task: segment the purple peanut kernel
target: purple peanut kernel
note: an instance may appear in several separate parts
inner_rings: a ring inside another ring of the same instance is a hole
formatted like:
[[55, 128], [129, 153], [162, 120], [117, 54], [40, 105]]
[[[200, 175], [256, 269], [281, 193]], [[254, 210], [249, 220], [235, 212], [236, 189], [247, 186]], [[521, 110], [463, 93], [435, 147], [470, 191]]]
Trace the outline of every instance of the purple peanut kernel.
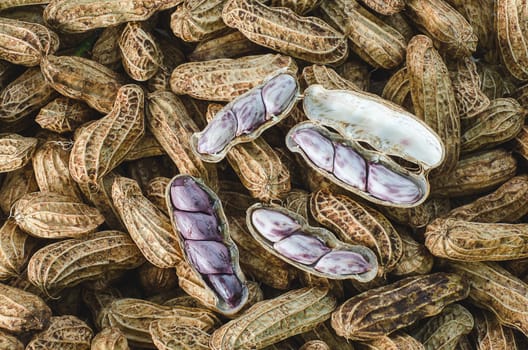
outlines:
[[297, 84], [295, 78], [288, 74], [280, 74], [267, 82], [262, 90], [262, 98], [268, 115], [277, 116], [284, 112], [294, 99], [297, 89]]
[[257, 89], [238, 99], [234, 103], [231, 108], [237, 120], [237, 125], [236, 136], [249, 133], [261, 125], [266, 121], [266, 112], [261, 95], [261, 90]]
[[213, 241], [193, 241], [189, 240], [185, 242], [185, 249], [188, 257], [191, 263], [196, 269], [196, 270], [202, 274], [232, 274], [233, 270], [231, 264], [231, 260], [228, 249], [221, 243]]
[[301, 227], [296, 221], [286, 215], [274, 210], [264, 209], [256, 209], [252, 214], [251, 219], [254, 227], [263, 237], [272, 242], [276, 242], [292, 234], [300, 229]]
[[364, 159], [350, 147], [336, 143], [334, 146], [335, 150], [334, 170], [333, 172], [336, 177], [347, 184], [357, 188], [363, 191], [366, 189], [367, 176], [366, 163]]
[[201, 135], [197, 143], [197, 151], [202, 154], [216, 154], [220, 152], [235, 138], [237, 127], [237, 120], [234, 113], [229, 110], [223, 110], [218, 113], [208, 124]]
[[231, 307], [235, 307], [239, 304], [242, 297], [243, 289], [242, 284], [234, 274], [213, 274], [207, 276], [212, 287], [220, 297], [222, 299]]
[[381, 164], [373, 163], [369, 163], [369, 171], [367, 187], [367, 191], [372, 195], [377, 198], [395, 203], [414, 203], [422, 197], [422, 192], [416, 183], [405, 177], [392, 171]]
[[314, 267], [314, 269], [320, 272], [335, 275], [339, 275], [360, 274], [368, 271], [372, 268], [368, 261], [360, 254], [350, 251], [332, 251], [321, 258]]
[[292, 136], [293, 139], [306, 155], [316, 166], [329, 172], [333, 172], [333, 167], [335, 152], [332, 142], [316, 131], [308, 129], [301, 129], [294, 132]]
[[175, 223], [183, 237], [187, 240], [214, 241], [222, 241], [222, 237], [219, 232], [218, 222], [215, 216], [213, 215], [196, 212], [190, 212], [174, 210], [173, 215]]
[[311, 265], [324, 255], [330, 252], [330, 248], [326, 247], [319, 239], [303, 234], [294, 234], [278, 242], [274, 243], [274, 249], [282, 255], [290, 259], [306, 265]]
[[185, 178], [183, 179], [179, 178], [171, 184], [170, 193], [171, 201], [174, 207], [179, 210], [194, 212], [212, 212], [212, 205], [208, 195], [192, 178]]

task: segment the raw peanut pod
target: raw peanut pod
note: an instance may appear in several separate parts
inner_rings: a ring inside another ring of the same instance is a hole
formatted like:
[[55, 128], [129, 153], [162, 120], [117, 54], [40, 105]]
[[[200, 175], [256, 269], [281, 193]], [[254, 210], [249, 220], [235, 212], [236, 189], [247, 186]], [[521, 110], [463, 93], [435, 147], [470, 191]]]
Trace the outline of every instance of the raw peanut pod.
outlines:
[[45, 330], [35, 335], [31, 340], [26, 347], [26, 350], [64, 349], [65, 350], [88, 350], [90, 347], [90, 343], [93, 336], [93, 330], [84, 322], [74, 316], [69, 315], [67, 316], [59, 316], [51, 317], [50, 326]]
[[309, 192], [299, 189], [292, 189], [287, 195], [284, 200], [283, 204], [285, 208], [296, 213], [300, 215], [310, 222], [311, 222], [310, 205], [310, 201], [311, 195]]
[[145, 129], [144, 104], [144, 94], [140, 86], [133, 84], [122, 86], [119, 90], [111, 112], [104, 117], [82, 128], [75, 138], [75, 142], [70, 155], [69, 167], [72, 178], [79, 183], [90, 183], [95, 184], [125, 159], [127, 153], [134, 147], [144, 134]]
[[46, 4], [49, 3], [49, 0], [4, 0], [0, 5], [0, 10], [2, 10], [14, 7], [30, 5], [42, 4]]
[[514, 350], [518, 349], [513, 331], [513, 329], [502, 325], [494, 314], [490, 312], [478, 309], [480, 310], [473, 310], [475, 325], [475, 340], [478, 350], [505, 350], [509, 349]]
[[59, 47], [59, 39], [57, 35], [46, 27], [40, 24], [0, 17], [0, 41], [3, 45], [0, 49], [0, 59], [2, 59], [15, 64], [27, 66], [37, 66], [42, 58], [44, 56], [55, 53]]
[[304, 68], [302, 72], [302, 76], [307, 86], [315, 84], [319, 84], [328, 89], [355, 90], [361, 90], [358, 86], [352, 82], [347, 80], [339, 75], [336, 71], [329, 67], [321, 65], [312, 65]]
[[314, 340], [312, 341], [307, 342], [298, 350], [331, 350], [329, 346], [323, 341], [318, 340]]
[[24, 167], [32, 158], [36, 148], [38, 140], [37, 138], [30, 137], [26, 137], [16, 134], [1, 133], [0, 136], [0, 173], [13, 171]]
[[478, 39], [471, 26], [463, 16], [447, 3], [443, 0], [411, 0], [406, 2], [406, 9], [409, 19], [417, 25], [419, 29], [429, 35], [432, 39], [439, 51], [445, 52], [458, 58], [470, 56], [476, 49]]
[[39, 67], [28, 69], [5, 87], [0, 93], [0, 122], [4, 127], [15, 130], [22, 130], [29, 122], [28, 118], [35, 112], [52, 100], [57, 94], [53, 88], [46, 81]]
[[272, 0], [270, 5], [274, 7], [285, 7], [289, 8], [299, 15], [303, 15], [317, 8], [323, 0]]
[[469, 288], [466, 282], [458, 275], [440, 272], [428, 275], [406, 278], [394, 283], [381, 287], [369, 290], [349, 299], [335, 310], [332, 316], [332, 326], [337, 334], [351, 340], [367, 341], [375, 339], [407, 326], [421, 319], [435, 315], [441, 312], [446, 305], [466, 298], [469, 292]]
[[447, 214], [451, 207], [449, 199], [443, 198], [430, 198], [416, 207], [410, 208], [384, 207], [383, 212], [391, 219], [400, 224], [408, 226], [412, 228], [419, 228], [424, 227], [436, 218]]
[[369, 64], [377, 68], [391, 69], [396, 67], [403, 62], [405, 55], [405, 38], [396, 30], [371, 13], [356, 1], [334, 0], [322, 1], [319, 11], [324, 19], [342, 32], [348, 37], [351, 50]]
[[41, 298], [29, 292], [2, 284], [0, 284], [0, 300], [2, 306], [0, 310], [0, 328], [16, 333], [34, 330], [40, 330], [45, 328], [49, 325], [51, 314], [51, 310]]
[[182, 63], [172, 71], [170, 83], [172, 91], [177, 94], [186, 94], [194, 98], [212, 101], [230, 101], [255, 87], [264, 83], [267, 77], [279, 70], [283, 70], [295, 75], [298, 69], [294, 60], [290, 57], [278, 54], [266, 54], [260, 55], [246, 56], [234, 59], [223, 58], [206, 61]]
[[0, 279], [3, 280], [18, 276], [26, 265], [37, 242], [18, 227], [14, 219], [7, 219], [1, 227], [0, 230]]
[[163, 54], [163, 58], [162, 63], [157, 72], [152, 78], [147, 81], [147, 88], [149, 92], [164, 90], [165, 91], [170, 91], [170, 82], [171, 72], [179, 65], [187, 61], [187, 60], [177, 43], [169, 39], [160, 33], [153, 35]]
[[203, 40], [226, 28], [222, 18], [222, 10], [226, 1], [222, 0], [204, 1], [206, 0], [187, 0], [180, 4], [172, 14], [170, 24], [172, 31], [176, 37], [188, 42], [198, 42]]
[[216, 299], [215, 305], [224, 315], [231, 315], [237, 313], [248, 300], [248, 291], [245, 278], [239, 266], [239, 253], [236, 245], [230, 237], [228, 223], [218, 196], [201, 182], [189, 175], [178, 175], [171, 180], [166, 190], [166, 202], [169, 209], [173, 229], [178, 235], [178, 242], [191, 269], [196, 271], [200, 284], [207, 286], [213, 292]]
[[248, 207], [257, 202], [254, 198], [250, 196], [245, 187], [238, 181], [227, 181], [225, 180], [220, 182], [220, 188], [218, 194], [227, 216], [245, 216], [245, 212]]
[[506, 224], [484, 223], [469, 222], [448, 218], [446, 219], [437, 219], [427, 226], [425, 234], [425, 245], [433, 255], [453, 260], [468, 261], [500, 261], [520, 259], [528, 257], [528, 224]]
[[277, 51], [284, 54], [316, 64], [338, 64], [344, 61], [348, 54], [348, 47], [346, 37], [334, 29], [321, 19], [314, 17], [303, 17], [298, 15], [289, 8], [279, 7], [271, 8], [259, 2], [251, 2], [247, 0], [229, 0], [224, 5], [222, 17], [226, 25], [237, 29], [241, 32], [250, 40], [260, 45]]
[[[318, 126], [318, 122], [307, 121], [298, 124], [289, 131], [286, 137], [286, 144], [292, 152], [299, 153], [312, 169], [319, 174], [328, 179], [330, 183], [355, 194], [373, 203], [390, 206], [403, 207], [410, 207], [418, 205], [424, 201], [429, 192], [429, 186], [425, 175], [411, 171], [398, 164], [391, 158], [379, 152], [366, 149], [361, 144], [339, 134], [330, 132], [325, 128]], [[316, 181], [315, 188], [321, 187], [320, 182]]]
[[262, 138], [258, 138], [253, 141], [247, 143], [236, 145], [227, 153], [227, 160], [239, 178], [242, 183], [248, 190], [252, 197], [265, 202], [283, 198], [291, 189], [290, 174], [289, 169], [285, 166], [277, 152]]
[[4, 349], [15, 350], [24, 350], [24, 344], [19, 340], [15, 337], [5, 332], [1, 331], [0, 332], [0, 348]]
[[396, 71], [389, 79], [385, 85], [381, 95], [381, 97], [390, 101], [404, 108], [413, 114], [414, 109], [410, 93], [410, 83], [408, 75], [408, 71], [407, 67], [403, 67]]
[[444, 174], [449, 173], [454, 169], [459, 158], [460, 150], [460, 118], [457, 107], [454, 92], [448, 70], [440, 54], [434, 49], [432, 40], [425, 35], [416, 35], [409, 43], [407, 49], [407, 74], [409, 81], [412, 100], [415, 114], [436, 132], [445, 146], [445, 158], [443, 163], [435, 170], [435, 174]]
[[489, 107], [490, 101], [481, 89], [481, 80], [477, 70], [477, 66], [474, 60], [470, 57], [466, 57], [456, 62], [456, 67], [453, 71], [452, 67], [449, 72], [451, 80], [462, 127], [468, 125], [475, 116]]
[[371, 68], [367, 63], [359, 59], [352, 59], [354, 58], [348, 60], [340, 66], [335, 69], [341, 77], [353, 83], [358, 86], [360, 90], [364, 91], [368, 90], [370, 83]]
[[488, 149], [515, 138], [523, 126], [525, 117], [527, 113], [515, 99], [511, 98], [500, 98], [492, 100], [489, 106], [475, 117], [470, 126], [461, 136], [461, 153], [467, 153], [482, 149]]
[[440, 314], [430, 319], [414, 333], [412, 333], [413, 337], [422, 343], [426, 349], [455, 349], [459, 339], [462, 335], [469, 334], [473, 328], [474, 324], [474, 320], [472, 314], [465, 308], [458, 304], [450, 304]]
[[217, 172], [215, 165], [204, 163], [197, 155], [192, 152], [192, 146], [190, 142], [191, 135], [199, 130], [196, 124], [180, 99], [171, 92], [167, 91], [158, 91], [148, 95], [147, 114], [147, 126], [182, 174], [187, 174], [201, 178], [210, 186], [215, 190], [218, 186]]
[[528, 17], [528, 13], [526, 10], [526, 4], [521, 0], [497, 0], [495, 8], [495, 24], [498, 46], [500, 50], [502, 60], [507, 70], [518, 80], [528, 80], [528, 38], [526, 32], [526, 21]]
[[224, 35], [204, 40], [199, 42], [194, 49], [188, 56], [190, 61], [204, 61], [225, 58], [232, 58], [255, 54], [263, 51], [264, 48], [247, 39], [240, 31], [235, 31]]
[[503, 183], [514, 176], [517, 169], [517, 162], [510, 152], [500, 148], [487, 151], [474, 153], [461, 157], [454, 170], [449, 174], [432, 178], [431, 181], [432, 194], [444, 197], [457, 197], [482, 193], [492, 189]]
[[8, 172], [4, 180], [0, 189], [0, 207], [3, 213], [10, 213], [12, 207], [15, 202], [25, 194], [38, 191], [38, 186], [35, 178], [33, 169], [31, 163], [22, 168], [14, 171]]
[[67, 238], [77, 238], [93, 232], [104, 222], [104, 218], [97, 209], [64, 195], [51, 192], [34, 192], [23, 195], [15, 204], [13, 210], [13, 216], [18, 226], [31, 235], [37, 237], [50, 239]]
[[[285, 293], [276, 298], [263, 301], [256, 304], [239, 317], [225, 324], [213, 333], [209, 344], [212, 350], [239, 350], [260, 349], [300, 333], [308, 331], [314, 328], [320, 323], [328, 319], [336, 304], [336, 300], [327, 289], [314, 287], [294, 290]], [[280, 315], [281, 322], [275, 322]]]
[[178, 306], [171, 307], [159, 305], [145, 300], [129, 298], [114, 300], [105, 308], [102, 323], [103, 327], [118, 327], [127, 339], [130, 346], [140, 347], [155, 348], [152, 338], [149, 332], [149, 326], [153, 321], [176, 322], [181, 326], [192, 326], [206, 332], [210, 332], [218, 326], [220, 322], [213, 312], [202, 308], [194, 308]]
[[406, 230], [400, 229], [398, 232], [401, 238], [402, 244], [402, 256], [391, 273], [392, 275], [405, 277], [410, 276], [427, 274], [430, 273], [434, 262], [431, 254], [423, 244], [416, 241], [413, 238]]
[[459, 341], [457, 345], [456, 350], [473, 350], [475, 347], [472, 341], [470, 341], [468, 336], [464, 335], [459, 339]]
[[177, 243], [178, 238], [172, 229], [169, 218], [145, 197], [144, 197], [138, 184], [134, 180], [123, 177], [116, 177], [113, 182], [112, 189], [112, 200], [119, 214], [131, 237], [147, 260], [154, 265], [160, 268], [168, 268], [175, 267], [181, 260], [183, 255], [181, 250]]
[[[487, 64], [484, 62], [476, 62], [478, 71], [481, 81], [481, 90], [487, 95], [489, 99], [492, 99], [504, 97], [508, 97], [517, 89], [515, 79], [509, 75], [507, 75], [507, 70], [500, 65]], [[522, 105], [522, 100], [518, 100]]]
[[157, 73], [158, 69], [163, 63], [163, 54], [152, 34], [147, 31], [144, 25], [140, 22], [128, 22], [125, 26], [122, 32], [118, 43], [121, 53], [123, 67], [126, 73], [133, 79], [139, 81], [145, 81], [151, 78]]
[[129, 350], [129, 348], [127, 340], [123, 333], [116, 327], [109, 327], [105, 328], [95, 335], [95, 336], [92, 340], [90, 350]]
[[308, 225], [303, 217], [282, 207], [273, 205], [269, 206], [258, 203], [247, 209], [246, 223], [251, 234], [267, 251], [291, 265], [301, 270], [319, 277], [334, 279], [354, 279], [364, 283], [372, 280], [378, 274], [378, 264], [375, 254], [368, 247], [346, 243], [339, 240], [328, 230]]
[[461, 206], [450, 211], [447, 216], [452, 219], [485, 223], [514, 223], [528, 213], [528, 175], [521, 175], [512, 178], [506, 182], [493, 192], [487, 195], [481, 197], [466, 205]]
[[68, 164], [69, 164], [70, 151], [66, 149], [61, 141], [48, 141], [40, 146], [35, 153], [32, 160], [36, 180], [41, 192], [52, 192], [70, 197], [82, 202], [82, 198], [81, 193], [77, 185], [72, 178], [69, 172]]
[[278, 123], [285, 118], [295, 105], [299, 97], [300, 89], [296, 77], [290, 73], [279, 71], [266, 79], [264, 83], [255, 87], [241, 95], [221, 109], [214, 117], [203, 131], [193, 134], [191, 138], [191, 146], [193, 150], [203, 161], [215, 163], [221, 161], [233, 146], [240, 143], [253, 141], [257, 138], [267, 129]]
[[245, 221], [245, 217], [230, 217], [228, 221], [230, 226], [230, 235], [238, 247], [240, 255], [240, 264], [242, 269], [249, 275], [261, 282], [276, 289], [285, 290], [290, 287], [297, 276], [297, 271], [283, 261], [271, 254], [265, 249], [252, 237], [247, 228]]
[[165, 177], [156, 177], [151, 179], [145, 191], [146, 192], [146, 196], [154, 205], [168, 216], [169, 214], [168, 210], [166, 206], [165, 193], [166, 188], [170, 181], [170, 179]]
[[315, 220], [321, 224], [334, 232], [339, 239], [346, 243], [366, 246], [375, 252], [379, 261], [378, 276], [383, 276], [388, 272], [395, 268], [402, 255], [402, 241], [398, 233], [387, 219], [382, 214], [375, 210], [366, 206], [362, 206], [357, 202], [346, 196], [333, 193], [325, 188], [316, 192], [312, 193], [310, 201], [310, 211]]
[[121, 292], [117, 289], [113, 287], [108, 287], [102, 290], [94, 290], [86, 288], [82, 289], [81, 294], [82, 300], [89, 310], [92, 316], [92, 319], [97, 329], [102, 329], [104, 328], [101, 323], [103, 315], [103, 309], [113, 301], [119, 299], [123, 298]]
[[528, 334], [528, 302], [526, 301], [528, 294], [528, 285], [518, 278], [514, 276], [496, 263], [488, 262], [462, 262], [448, 261], [445, 265], [449, 271], [459, 274], [470, 286], [469, 301], [481, 308], [491, 311], [495, 314], [501, 324], [520, 330], [524, 335]]
[[140, 267], [138, 271], [139, 282], [144, 291], [148, 294], [158, 294], [170, 291], [177, 287], [178, 283], [176, 272], [173, 268], [169, 268], [165, 269], [159, 268], [147, 262]]
[[119, 42], [123, 28], [122, 24], [105, 28], [98, 37], [92, 48], [92, 60], [106, 66], [111, 69], [117, 69], [121, 67], [121, 52], [119, 46]]
[[49, 55], [42, 59], [41, 65], [41, 69], [46, 81], [56, 90], [61, 94], [72, 99], [81, 100], [85, 102], [91, 107], [102, 113], [108, 113], [113, 110], [114, 102], [120, 88], [124, 81], [122, 77], [110, 69], [95, 61], [80, 57], [68, 56], [59, 56]]
[[181, 349], [210, 350], [209, 343], [211, 335], [197, 327], [181, 325], [177, 319], [163, 319], [151, 322], [149, 329], [153, 342], [157, 349], [164, 350]]
[[98, 28], [108, 27], [127, 22], [138, 21], [144, 21], [150, 18], [155, 12], [164, 10], [180, 4], [183, 0], [84, 0], [80, 1], [76, 0], [53, 0], [46, 8], [44, 12], [44, 18], [46, 23], [62, 32], [73, 33], [83, 32]]
[[405, 6], [405, 0], [362, 0], [366, 6], [380, 14], [388, 16], [393, 15], [403, 10]]
[[517, 89], [514, 94], [513, 97], [523, 106], [524, 106], [528, 105], [528, 84], [525, 84]]
[[4, 90], [4, 89], [11, 81], [17, 77], [20, 73], [17, 66], [13, 64], [3, 60], [0, 60], [0, 90]]
[[124, 164], [125, 175], [130, 178], [134, 179], [139, 184], [140, 188], [145, 189], [151, 178], [163, 176], [168, 176], [177, 171], [168, 157], [151, 157], [147, 158], [142, 158]]
[[360, 343], [359, 348], [361, 350], [426, 350], [423, 344], [411, 336], [401, 331], [398, 331], [390, 335], [381, 337], [377, 339], [368, 342]]
[[329, 321], [321, 323], [313, 329], [307, 332], [301, 334], [297, 337], [306, 342], [317, 340], [323, 341], [332, 349], [350, 350], [354, 350], [354, 347], [352, 343], [347, 342], [344, 338], [337, 336], [331, 327]]
[[142, 137], [134, 147], [127, 154], [124, 161], [131, 161], [160, 156], [167, 154], [163, 148], [154, 136], [150, 131], [146, 130], [145, 134]]
[[47, 245], [33, 254], [28, 265], [28, 280], [41, 289], [47, 294], [51, 293], [56, 294], [65, 288], [73, 287], [85, 281], [95, 280], [112, 271], [134, 269], [145, 262], [143, 255], [129, 236], [123, 232], [115, 231], [101, 231], [79, 239], [70, 239]]
[[81, 125], [89, 121], [97, 114], [85, 104], [83, 102], [74, 100], [66, 97], [58, 97], [53, 100], [41, 108], [34, 120], [43, 128], [58, 133], [63, 133], [72, 132]]
[[526, 125], [521, 128], [521, 130], [517, 135], [515, 139], [515, 143], [516, 145], [515, 149], [516, 153], [520, 154], [524, 159], [528, 159], [528, 128]]

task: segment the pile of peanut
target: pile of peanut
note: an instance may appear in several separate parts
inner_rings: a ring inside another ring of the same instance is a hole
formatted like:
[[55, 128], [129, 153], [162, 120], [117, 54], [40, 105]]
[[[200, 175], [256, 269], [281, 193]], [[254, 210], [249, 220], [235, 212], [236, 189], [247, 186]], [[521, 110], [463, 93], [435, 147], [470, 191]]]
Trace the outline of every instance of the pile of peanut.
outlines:
[[528, 112], [528, 2], [521, 0], [0, 0], [0, 350], [117, 350], [136, 349], [191, 350], [521, 350], [528, 348], [528, 130], [523, 124]]

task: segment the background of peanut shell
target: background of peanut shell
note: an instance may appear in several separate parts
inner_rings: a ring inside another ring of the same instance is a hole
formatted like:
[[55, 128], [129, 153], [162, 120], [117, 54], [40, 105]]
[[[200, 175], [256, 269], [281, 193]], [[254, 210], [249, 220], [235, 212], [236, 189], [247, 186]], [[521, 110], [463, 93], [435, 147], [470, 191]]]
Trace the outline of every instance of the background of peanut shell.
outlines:
[[[528, 349], [528, 173], [528, 132], [524, 123], [528, 107], [528, 8], [525, 0], [262, 0], [4, 0], [0, 2], [0, 308], [0, 349], [365, 349]], [[221, 163], [205, 163], [191, 150], [190, 136], [204, 128], [217, 110], [279, 70], [296, 75], [303, 89], [315, 83], [331, 89], [371, 92], [411, 112], [436, 132], [446, 148], [445, 162], [428, 175], [432, 190], [426, 203], [410, 209], [381, 206], [367, 202], [327, 180], [284, 146], [285, 134], [306, 117], [299, 102], [282, 121], [251, 142], [234, 145]], [[220, 313], [216, 298], [183, 258], [168, 212], [165, 191], [171, 177], [179, 173], [196, 176], [219, 195], [229, 227], [230, 241], [238, 247], [240, 268], [247, 280], [248, 306], [233, 316]], [[369, 283], [316, 277], [275, 257], [249, 235], [245, 210], [256, 202], [280, 204], [306, 218], [310, 225], [328, 227], [342, 242], [369, 247], [378, 257], [378, 276]]]

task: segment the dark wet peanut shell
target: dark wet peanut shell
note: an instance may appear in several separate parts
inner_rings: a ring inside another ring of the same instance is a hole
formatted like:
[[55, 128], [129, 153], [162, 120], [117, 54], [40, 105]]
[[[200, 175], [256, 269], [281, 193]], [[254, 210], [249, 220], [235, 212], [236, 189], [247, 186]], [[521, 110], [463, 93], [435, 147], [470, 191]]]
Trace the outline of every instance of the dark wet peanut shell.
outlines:
[[213, 288], [223, 300], [224, 300], [231, 306], [235, 306], [239, 304], [239, 301], [242, 296], [242, 285], [238, 279], [234, 274], [212, 274], [207, 276], [207, 277]]
[[367, 164], [363, 158], [351, 148], [340, 144], [334, 144], [335, 151], [334, 168], [333, 172], [336, 177], [342, 181], [363, 191], [366, 191], [367, 173]]
[[215, 154], [220, 152], [235, 138], [237, 131], [237, 119], [234, 113], [229, 110], [222, 111], [214, 117], [204, 130], [203, 133], [199, 139], [197, 145], [197, 152], [204, 154]]
[[310, 265], [314, 263], [324, 255], [330, 252], [330, 248], [326, 247], [319, 239], [300, 233], [298, 234], [294, 234], [279, 241], [274, 244], [274, 249], [282, 255], [292, 260], [306, 265]]
[[266, 121], [266, 110], [261, 95], [261, 89], [255, 89], [244, 96], [236, 100], [236, 102], [230, 107], [235, 116], [237, 121], [237, 130], [235, 136], [239, 136], [243, 134], [248, 134], [261, 125]]
[[268, 116], [275, 116], [279, 115], [290, 105], [296, 94], [297, 88], [297, 84], [293, 76], [286, 74], [281, 74], [268, 81], [262, 89], [262, 99]]
[[330, 141], [319, 133], [313, 130], [307, 129], [301, 129], [292, 135], [293, 139], [311, 161], [318, 167], [329, 172], [333, 172], [334, 166], [335, 149], [331, 141]]
[[199, 273], [208, 275], [209, 274], [233, 274], [233, 270], [231, 265], [231, 261], [228, 249], [221, 243], [213, 241], [195, 241], [187, 240], [185, 243], [185, 248], [188, 258]]
[[405, 203], [413, 203], [417, 201], [422, 197], [422, 193], [419, 187], [411, 180], [390, 170], [382, 164], [374, 163], [369, 163], [369, 166], [367, 182], [367, 191], [374, 197], [392, 202]]
[[214, 215], [201, 213], [174, 210], [173, 214], [176, 224], [182, 235], [187, 240], [212, 241], [222, 241], [222, 238], [218, 230], [218, 220]]
[[270, 241], [277, 242], [299, 230], [301, 227], [297, 222], [286, 215], [273, 210], [261, 209], [257, 209], [252, 214], [252, 222], [254, 227], [258, 230], [261, 235]]
[[334, 250], [325, 255], [315, 264], [314, 269], [320, 272], [335, 275], [346, 275], [363, 273], [369, 271], [372, 267], [365, 259], [364, 257], [357, 253], [350, 251], [344, 251]]
[[174, 181], [171, 185], [171, 201], [175, 208], [186, 211], [197, 212], [203, 212], [207, 213], [211, 211], [211, 205], [209, 197], [204, 190], [203, 190], [191, 179], [181, 179], [181, 178]]

